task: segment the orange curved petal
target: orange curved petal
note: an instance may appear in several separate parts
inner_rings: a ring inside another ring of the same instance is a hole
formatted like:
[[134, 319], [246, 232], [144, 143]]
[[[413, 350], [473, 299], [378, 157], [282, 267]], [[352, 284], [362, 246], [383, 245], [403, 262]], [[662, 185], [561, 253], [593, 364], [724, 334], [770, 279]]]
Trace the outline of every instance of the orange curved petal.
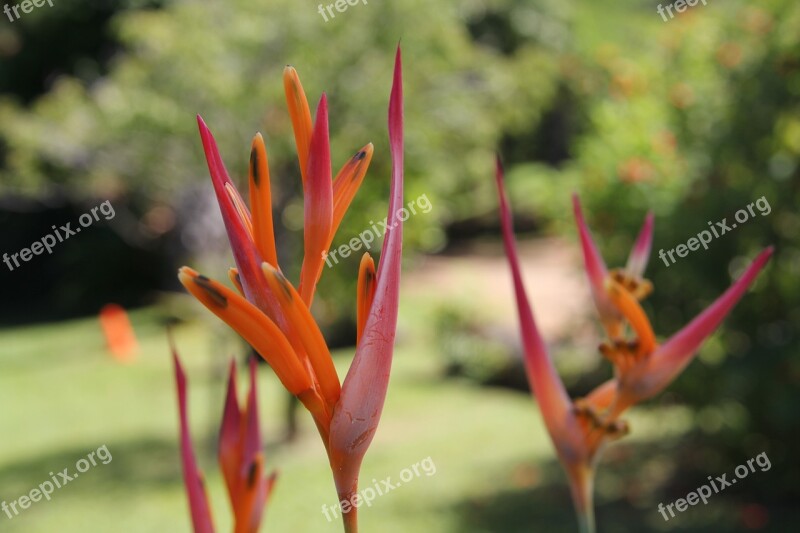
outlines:
[[179, 269], [179, 279], [186, 289], [213, 313], [235, 330], [270, 364], [278, 377], [287, 389], [293, 394], [298, 395], [312, 387], [311, 380], [295, 353], [286, 337], [274, 322], [247, 300], [221, 284], [202, 275], [187, 267]]
[[253, 238], [256, 246], [263, 259], [277, 268], [278, 262], [273, 223], [270, 176], [266, 149], [263, 138], [259, 132], [254, 138], [252, 142], [249, 166], [249, 184], [250, 204], [252, 215]]
[[310, 145], [313, 127], [309, 105], [303, 88], [296, 70], [288, 64], [284, 70], [283, 79], [287, 104], [292, 122], [303, 184], [305, 185]]
[[281, 272], [265, 262], [261, 267], [265, 277], [272, 291], [276, 296], [289, 323], [296, 333], [308, 357], [319, 384], [323, 396], [330, 406], [334, 406], [339, 398], [341, 390], [340, 382], [329, 350], [323, 336], [310, 311], [294, 288]]
[[651, 354], [656, 347], [656, 339], [649, 320], [637, 299], [627, 290], [618, 283], [609, 278], [606, 282], [606, 291], [609, 299], [616, 308], [627, 320], [637, 336], [638, 346], [636, 350], [638, 355]]
[[376, 275], [374, 262], [369, 253], [365, 251], [361, 261], [359, 270], [357, 294], [357, 346], [360, 341], [369, 312], [371, 308], [375, 293], [376, 285]]
[[333, 218], [331, 230], [331, 241], [335, 234], [354, 197], [361, 185], [366, 174], [374, 152], [374, 146], [370, 142], [360, 150], [340, 169], [333, 182]]

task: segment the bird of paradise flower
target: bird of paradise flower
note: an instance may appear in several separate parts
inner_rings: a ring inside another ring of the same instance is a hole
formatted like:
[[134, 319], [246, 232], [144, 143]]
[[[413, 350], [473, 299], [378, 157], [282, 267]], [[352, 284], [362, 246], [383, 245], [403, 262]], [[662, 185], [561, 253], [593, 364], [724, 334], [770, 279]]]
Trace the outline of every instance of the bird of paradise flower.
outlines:
[[624, 269], [608, 270], [584, 220], [578, 196], [573, 195], [573, 207], [581, 242], [585, 266], [595, 304], [608, 339], [598, 349], [614, 366], [614, 377], [592, 391], [587, 397], [571, 401], [540, 335], [523, 283], [513, 231], [512, 219], [503, 182], [503, 168], [499, 157], [496, 162], [496, 174], [503, 238], [512, 276], [524, 349], [526, 374], [559, 459], [569, 478], [572, 497], [582, 532], [594, 532], [593, 485], [596, 463], [604, 447], [609, 443], [627, 434], [629, 430], [627, 423], [619, 418], [625, 410], [660, 393], [674, 380], [693, 359], [702, 343], [711, 335], [755, 280], [774, 252], [772, 247], [763, 250], [733, 285], [687, 325], [663, 343], [658, 343], [649, 320], [639, 302], [653, 290], [652, 284], [642, 277], [648, 261], [652, 242], [654, 219], [652, 212], [648, 214]]
[[[288, 66], [284, 72], [284, 87], [296, 143], [304, 193], [304, 256], [297, 290], [279, 269], [272, 222], [270, 180], [266, 149], [260, 133], [253, 138], [249, 168], [249, 209], [231, 182], [218, 151], [214, 138], [201, 117], [197, 118], [207, 162], [236, 265], [228, 274], [238, 293], [186, 266], [179, 270], [179, 280], [193, 296], [238, 333], [269, 363], [286, 390], [295, 395], [311, 414], [326, 449], [340, 501], [353, 499], [357, 494], [361, 462], [376, 432], [387, 392], [397, 322], [403, 223], [390, 227], [385, 236], [378, 270], [368, 252], [360, 262], [357, 292], [357, 345], [355, 355], [343, 384], [339, 380], [330, 352], [310, 309], [325, 257], [340, 223], [365, 176], [374, 149], [370, 143], [356, 153], [332, 180], [327, 98], [323, 93], [313, 123], [305, 94], [296, 71]], [[388, 112], [388, 125], [392, 168], [389, 217], [403, 204], [403, 103], [401, 53], [398, 46]], [[195, 531], [212, 531], [205, 494], [196, 490], [197, 482], [187, 483], [193, 517], [209, 517]], [[357, 533], [357, 509], [343, 514], [344, 530], [350, 533]], [[258, 523], [252, 520], [244, 531], [257, 531]]]

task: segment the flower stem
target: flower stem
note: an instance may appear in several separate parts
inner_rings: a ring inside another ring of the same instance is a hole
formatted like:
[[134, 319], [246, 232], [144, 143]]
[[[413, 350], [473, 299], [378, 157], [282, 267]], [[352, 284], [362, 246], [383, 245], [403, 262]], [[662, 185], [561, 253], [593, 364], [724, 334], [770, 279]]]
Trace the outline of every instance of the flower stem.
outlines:
[[348, 513], [343, 513], [343, 517], [344, 529], [345, 533], [358, 533], [357, 513], [357, 509], [353, 507]]
[[[358, 528], [357, 513], [358, 509], [351, 504], [348, 512], [342, 511], [342, 516], [345, 533], [358, 533]], [[340, 493], [339, 495], [340, 505], [344, 506], [341, 502], [349, 501], [353, 503], [353, 497], [357, 492], [355, 488], [353, 490], [347, 493]]]
[[572, 496], [578, 520], [580, 533], [595, 533], [595, 522], [593, 498], [594, 470], [591, 466], [581, 465], [576, 467], [569, 473]]

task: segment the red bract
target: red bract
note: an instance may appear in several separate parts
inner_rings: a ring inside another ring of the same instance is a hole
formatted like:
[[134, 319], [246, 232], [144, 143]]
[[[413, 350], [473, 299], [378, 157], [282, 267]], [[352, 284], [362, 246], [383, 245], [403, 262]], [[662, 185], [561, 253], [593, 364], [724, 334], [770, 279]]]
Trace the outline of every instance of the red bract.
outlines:
[[[261, 135], [254, 137], [250, 160], [249, 184], [250, 200], [249, 209], [231, 182], [213, 136], [201, 118], [197, 117], [206, 158], [236, 264], [229, 274], [239, 293], [185, 266], [179, 270], [179, 279], [190, 293], [243, 337], [270, 364], [280, 381], [310, 411], [326, 448], [339, 495], [344, 498], [356, 493], [360, 464], [376, 430], [387, 392], [397, 319], [402, 243], [402, 221], [395, 216], [403, 201], [403, 107], [401, 53], [398, 46], [389, 105], [389, 133], [392, 161], [392, 176], [388, 220], [393, 221], [386, 233], [377, 274], [369, 253], [364, 255], [359, 273], [357, 299], [358, 341], [354, 360], [342, 387], [325, 340], [311, 313], [310, 308], [328, 249], [345, 213], [364, 178], [374, 150], [369, 143], [346, 162], [332, 181], [327, 99], [323, 93], [313, 124], [304, 91], [295, 70], [288, 66], [284, 72], [284, 88], [295, 135], [304, 193], [304, 255], [298, 289], [283, 275], [278, 264], [271, 211], [270, 179], [266, 151]], [[356, 508], [343, 515], [346, 531], [357, 531]], [[226, 469], [227, 486], [237, 488], [232, 465]], [[232, 448], [233, 436], [226, 436], [221, 443]], [[247, 452], [250, 456], [255, 443], [248, 441]], [[239, 501], [233, 507], [251, 509]], [[223, 435], [233, 435], [233, 429]]]
[[498, 157], [496, 171], [503, 235], [513, 280], [524, 347], [527, 376], [559, 458], [569, 477], [572, 494], [582, 531], [594, 531], [592, 496], [595, 463], [603, 447], [609, 442], [626, 434], [629, 426], [619, 417], [627, 408], [656, 395], [666, 388], [691, 361], [706, 338], [710, 336], [747, 290], [768, 261], [773, 251], [771, 247], [763, 250], [738, 280], [712, 304], [685, 327], [662, 344], [658, 344], [649, 320], [638, 302], [652, 291], [651, 283], [641, 277], [647, 264], [652, 241], [654, 215], [648, 214], [625, 269], [608, 270], [584, 221], [578, 196], [572, 198], [587, 274], [595, 303], [608, 338], [600, 347], [600, 352], [614, 364], [615, 378], [597, 387], [585, 398], [572, 401], [556, 371], [536, 324], [523, 284], [513, 231], [511, 215], [503, 183], [503, 169]]

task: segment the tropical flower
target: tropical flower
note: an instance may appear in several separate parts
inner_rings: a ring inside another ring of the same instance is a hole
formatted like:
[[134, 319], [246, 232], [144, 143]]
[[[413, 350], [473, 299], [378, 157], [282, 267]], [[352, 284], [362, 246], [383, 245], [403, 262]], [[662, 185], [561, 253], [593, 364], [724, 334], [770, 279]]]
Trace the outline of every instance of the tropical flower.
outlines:
[[[296, 71], [288, 66], [284, 72], [284, 87], [295, 136], [304, 193], [304, 256], [297, 289], [280, 271], [275, 245], [271, 209], [270, 178], [263, 138], [257, 134], [253, 140], [249, 168], [249, 209], [235, 188], [223, 164], [214, 138], [200, 116], [198, 123], [212, 181], [237, 266], [228, 273], [238, 292], [187, 267], [180, 268], [179, 280], [192, 295], [239, 334], [269, 363], [284, 387], [297, 397], [311, 414], [327, 451], [340, 501], [356, 496], [360, 464], [376, 431], [387, 391], [397, 319], [402, 241], [402, 222], [387, 230], [377, 271], [368, 253], [363, 256], [359, 272], [357, 296], [358, 341], [354, 359], [342, 386], [322, 332], [309, 311], [326, 255], [338, 227], [366, 173], [374, 149], [369, 143], [348, 160], [332, 181], [327, 99], [322, 94], [313, 124], [306, 97]], [[389, 217], [403, 205], [403, 110], [401, 52], [398, 46], [388, 116], [392, 171]], [[357, 531], [356, 509], [343, 514], [346, 531]]]
[[659, 345], [650, 323], [639, 302], [652, 291], [652, 284], [642, 277], [648, 261], [652, 240], [654, 217], [649, 212], [624, 269], [608, 270], [585, 223], [577, 195], [572, 199], [581, 242], [585, 266], [595, 304], [608, 339], [600, 345], [600, 352], [614, 365], [615, 377], [596, 388], [585, 398], [571, 401], [537, 328], [521, 276], [511, 217], [503, 182], [503, 169], [499, 157], [495, 166], [505, 250], [510, 264], [525, 354], [526, 373], [557, 454], [568, 475], [581, 531], [595, 531], [592, 498], [595, 461], [606, 444], [628, 433], [628, 425], [618, 417], [628, 408], [662, 392], [693, 359], [702, 343], [710, 336], [747, 290], [768, 261], [774, 250], [770, 247], [761, 252], [737, 281], [713, 303], [676, 334]]
[[[237, 398], [236, 373], [235, 362], [231, 360], [228, 387], [220, 432], [218, 457], [233, 510], [235, 533], [253, 533], [258, 531], [266, 505], [275, 483], [277, 473], [265, 475], [264, 458], [261, 448], [261, 441], [257, 409], [256, 368], [255, 360], [251, 358], [249, 367], [250, 387], [245, 407], [240, 409]], [[187, 389], [187, 380], [177, 352], [173, 346], [172, 350], [178, 395], [182, 466], [194, 531], [198, 533], [213, 533], [215, 529], [202, 475], [197, 466], [188, 424]]]

